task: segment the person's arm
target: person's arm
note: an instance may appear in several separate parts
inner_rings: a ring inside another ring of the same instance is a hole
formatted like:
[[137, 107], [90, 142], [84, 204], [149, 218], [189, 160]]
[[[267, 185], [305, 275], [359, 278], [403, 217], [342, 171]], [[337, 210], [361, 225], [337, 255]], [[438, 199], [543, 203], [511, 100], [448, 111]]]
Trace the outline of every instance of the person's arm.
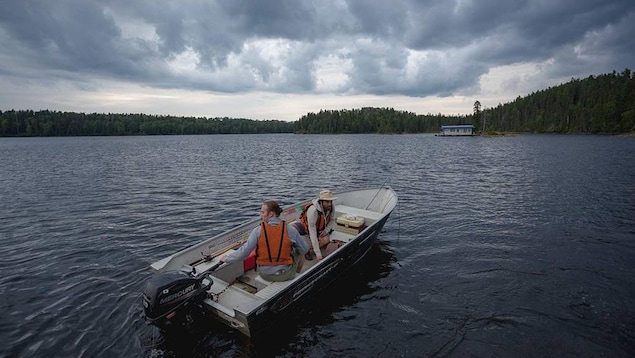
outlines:
[[319, 217], [319, 214], [317, 210], [314, 205], [308, 208], [307, 213], [308, 228], [311, 245], [315, 253], [318, 260], [322, 260], [322, 257], [319, 245], [317, 228], [316, 227], [316, 223]]
[[260, 225], [252, 230], [246, 242], [240, 247], [234, 251], [228, 254], [221, 258], [221, 261], [231, 263], [238, 262], [242, 261], [247, 258], [253, 249], [257, 246], [257, 242], [260, 235]]
[[325, 229], [325, 231], [330, 235], [331, 232], [335, 230], [337, 218], [335, 217], [335, 213], [333, 209], [331, 212], [331, 218]]
[[303, 255], [308, 252], [309, 248], [308, 244], [300, 235], [297, 230], [293, 225], [287, 224], [287, 227], [289, 238], [295, 246], [299, 253]]

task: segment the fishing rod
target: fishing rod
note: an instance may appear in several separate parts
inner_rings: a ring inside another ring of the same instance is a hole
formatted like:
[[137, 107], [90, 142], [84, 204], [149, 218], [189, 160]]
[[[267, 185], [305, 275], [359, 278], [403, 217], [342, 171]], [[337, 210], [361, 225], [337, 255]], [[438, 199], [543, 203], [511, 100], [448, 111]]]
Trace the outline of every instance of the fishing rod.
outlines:
[[378, 189], [376, 193], [373, 197], [372, 199], [366, 207], [365, 210], [368, 210], [372, 203], [380, 192], [386, 185], [388, 183], [389, 179], [386, 179], [386, 180], [382, 186]]

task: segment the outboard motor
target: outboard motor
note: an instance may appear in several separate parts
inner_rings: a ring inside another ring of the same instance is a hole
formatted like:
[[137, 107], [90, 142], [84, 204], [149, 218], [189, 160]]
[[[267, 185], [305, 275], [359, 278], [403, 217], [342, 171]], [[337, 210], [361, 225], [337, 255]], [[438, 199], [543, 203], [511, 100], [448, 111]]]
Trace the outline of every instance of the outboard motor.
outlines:
[[171, 328], [178, 328], [192, 319], [190, 315], [193, 309], [202, 311], [202, 303], [206, 296], [206, 292], [213, 283], [212, 279], [204, 275], [200, 278], [196, 278], [185, 272], [181, 271], [169, 271], [155, 274], [146, 284], [143, 290], [143, 303], [145, 316], [148, 322], [164, 330], [168, 330]]

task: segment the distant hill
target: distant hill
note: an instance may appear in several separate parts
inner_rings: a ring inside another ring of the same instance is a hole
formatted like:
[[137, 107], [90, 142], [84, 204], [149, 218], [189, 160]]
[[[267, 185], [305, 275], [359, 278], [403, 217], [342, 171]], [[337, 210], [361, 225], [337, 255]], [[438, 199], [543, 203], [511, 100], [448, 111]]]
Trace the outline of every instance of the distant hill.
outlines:
[[493, 132], [589, 133], [619, 134], [635, 132], [635, 78], [628, 68], [620, 73], [614, 72], [582, 79], [573, 79], [569, 82], [518, 98], [512, 102], [481, 110], [479, 101], [475, 102], [475, 114], [462, 116], [449, 116], [441, 114], [418, 115], [411, 112], [397, 111], [392, 108], [367, 108], [343, 110], [322, 110], [318, 113], [308, 113], [295, 122], [275, 121], [262, 121], [240, 118], [203, 118], [147, 115], [143, 114], [89, 114], [72, 112], [19, 110], [0, 111], [0, 136], [96, 136], [121, 135], [224, 134], [273, 133], [320, 133], [325, 134], [348, 133], [425, 133], [438, 132], [442, 125], [457, 124], [474, 124], [478, 131]]
[[574, 79], [564, 84], [533, 93], [523, 98], [519, 97], [514, 101], [482, 112], [481, 123], [484, 118], [486, 131], [544, 132], [563, 133], [626, 133], [635, 132], [635, 78], [628, 68], [618, 74], [614, 72], [597, 76], [590, 76], [584, 80]]
[[348, 110], [323, 110], [318, 113], [310, 113], [304, 116], [296, 123], [295, 131], [299, 133], [406, 133], [439, 132], [441, 125], [454, 124], [474, 124], [479, 132], [485, 124], [485, 132], [532, 132], [565, 133], [626, 133], [635, 132], [635, 78], [628, 68], [621, 73], [614, 73], [595, 76], [590, 76], [584, 80], [574, 79], [567, 83], [518, 98], [512, 102], [482, 111], [475, 105], [475, 114], [467, 116], [422, 115], [386, 108], [367, 108]]

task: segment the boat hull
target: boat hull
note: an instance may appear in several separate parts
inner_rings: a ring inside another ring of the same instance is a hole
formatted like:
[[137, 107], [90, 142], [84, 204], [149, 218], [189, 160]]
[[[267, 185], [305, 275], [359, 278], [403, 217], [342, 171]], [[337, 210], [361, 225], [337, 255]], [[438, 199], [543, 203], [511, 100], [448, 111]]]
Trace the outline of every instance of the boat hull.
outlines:
[[329, 284], [342, 275], [351, 268], [359, 264], [371, 249], [389, 216], [388, 214], [381, 221], [376, 223], [371, 230], [364, 231], [355, 241], [334, 252], [327, 265], [321, 269], [314, 272], [312, 274], [303, 276], [302, 279], [295, 282], [259, 310], [247, 316], [248, 327], [250, 327], [248, 336], [264, 330], [286, 311], [291, 310], [299, 304], [309, 293], [313, 294], [317, 292], [328, 288]]

